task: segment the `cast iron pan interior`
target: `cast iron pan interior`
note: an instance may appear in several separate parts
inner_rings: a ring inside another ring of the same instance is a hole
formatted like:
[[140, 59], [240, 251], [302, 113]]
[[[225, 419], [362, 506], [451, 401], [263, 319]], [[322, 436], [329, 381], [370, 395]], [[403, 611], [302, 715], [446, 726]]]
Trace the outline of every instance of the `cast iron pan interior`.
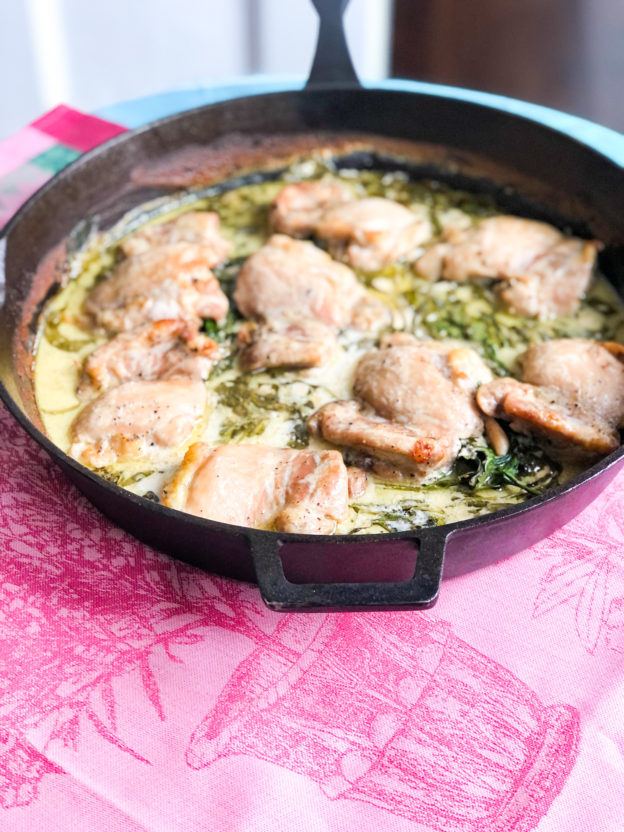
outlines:
[[[0, 265], [7, 287], [0, 314], [0, 395], [14, 416], [96, 506], [122, 527], [150, 545], [202, 568], [245, 580], [258, 580], [265, 603], [277, 610], [403, 609], [430, 606], [437, 597], [446, 550], [445, 576], [459, 575], [529, 546], [573, 517], [608, 484], [624, 454], [622, 447], [564, 485], [503, 511], [455, 524], [412, 531], [360, 537], [277, 534], [203, 520], [139, 498], [103, 480], [62, 453], [41, 433], [32, 395], [29, 364], [38, 315], [45, 300], [55, 289], [54, 263], [63, 261], [62, 245], [55, 256], [45, 256], [71, 235], [75, 245], [92, 217], [104, 228], [143, 201], [177, 190], [179, 185], [167, 185], [163, 171], [172, 170], [171, 157], [183, 148], [211, 148], [222, 154], [236, 136], [261, 153], [268, 147], [258, 138], [269, 133], [296, 136], [320, 131], [395, 137], [445, 148], [404, 166], [412, 176], [440, 178], [459, 188], [491, 193], [504, 210], [553, 222], [582, 236], [598, 236], [608, 244], [601, 256], [601, 268], [622, 295], [624, 287], [624, 226], [619, 196], [624, 190], [623, 170], [592, 149], [539, 124], [483, 106], [438, 97], [359, 88], [345, 47], [340, 16], [346, 3], [315, 2], [322, 15], [321, 36], [309, 87], [303, 92], [256, 96], [192, 110], [116, 138], [69, 166], [36, 194], [8, 224], [0, 241]], [[398, 167], [386, 156], [357, 150], [347, 161], [357, 167]], [[514, 174], [494, 174], [474, 159], [484, 158]], [[178, 153], [174, 167], [183, 176]]]

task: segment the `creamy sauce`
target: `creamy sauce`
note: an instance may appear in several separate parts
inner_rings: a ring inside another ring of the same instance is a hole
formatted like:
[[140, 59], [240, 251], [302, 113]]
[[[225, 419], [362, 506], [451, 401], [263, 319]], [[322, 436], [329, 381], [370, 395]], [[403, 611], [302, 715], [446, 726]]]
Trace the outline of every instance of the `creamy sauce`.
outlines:
[[[261, 246], [268, 237], [266, 219], [268, 207], [285, 182], [316, 176], [340, 176], [359, 195], [380, 195], [407, 205], [416, 213], [429, 215], [438, 232], [447, 227], [467, 227], [477, 219], [498, 213], [489, 199], [452, 190], [435, 183], [410, 182], [404, 174], [352, 171], [321, 171], [318, 164], [310, 161], [291, 168], [280, 181], [245, 186], [222, 193], [186, 194], [179, 201], [161, 204], [155, 218], [146, 210], [137, 212], [107, 233], [95, 236], [68, 264], [69, 282], [47, 306], [36, 351], [35, 386], [37, 402], [48, 436], [66, 452], [71, 444], [71, 425], [84, 406], [75, 393], [86, 356], [106, 340], [81, 327], [81, 306], [96, 281], [110, 272], [117, 258], [117, 244], [129, 227], [133, 230], [149, 222], [161, 222], [184, 210], [210, 209], [220, 213], [223, 234], [234, 242], [231, 260], [216, 271], [227, 294], [231, 294], [240, 261]], [[430, 283], [417, 277], [408, 264], [395, 264], [376, 273], [357, 276], [393, 310], [393, 329], [409, 331], [418, 337], [459, 341], [475, 347], [496, 374], [514, 374], [516, 357], [532, 343], [555, 337], [583, 337], [624, 342], [624, 319], [621, 302], [604, 278], [598, 277], [575, 316], [544, 321], [519, 318], [501, 308], [489, 286], [444, 282]], [[306, 433], [305, 421], [318, 407], [332, 400], [351, 397], [353, 372], [360, 357], [376, 343], [373, 336], [347, 329], [339, 335], [340, 348], [330, 364], [314, 370], [241, 373], [234, 351], [215, 367], [207, 383], [212, 404], [201, 434], [192, 437], [213, 444], [241, 442], [283, 447], [332, 447]], [[474, 488], [455, 482], [442, 481], [419, 486], [383, 482], [370, 474], [367, 492], [352, 501], [349, 520], [336, 530], [341, 533], [367, 533], [453, 522], [496, 510], [526, 499], [530, 494], [515, 485]], [[155, 499], [183, 458], [188, 442], [172, 457], [172, 464], [155, 471], [140, 461], [116, 465], [97, 472], [135, 493]], [[541, 459], [536, 462], [537, 478], [550, 485], [562, 482], [580, 470], [573, 466], [560, 470]], [[225, 351], [234, 343], [240, 320], [232, 315], [219, 329], [208, 323], [207, 332], [223, 341]], [[533, 486], [537, 493], [544, 487], [538, 483]]]

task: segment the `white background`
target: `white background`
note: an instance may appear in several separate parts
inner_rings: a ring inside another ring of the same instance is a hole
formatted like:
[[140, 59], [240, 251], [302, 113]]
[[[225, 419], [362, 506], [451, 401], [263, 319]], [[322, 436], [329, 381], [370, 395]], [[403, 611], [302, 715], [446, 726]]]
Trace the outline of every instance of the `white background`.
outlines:
[[[199, 87], [251, 73], [273, 73], [305, 76], [311, 64], [317, 30], [317, 16], [309, 0], [0, 0], [0, 76], [3, 90], [0, 99], [0, 140], [57, 104], [64, 103], [89, 111], [120, 101], [168, 90]], [[351, 0], [346, 16], [347, 36], [356, 68], [362, 77], [374, 80], [388, 75], [391, 37], [392, 0]]]

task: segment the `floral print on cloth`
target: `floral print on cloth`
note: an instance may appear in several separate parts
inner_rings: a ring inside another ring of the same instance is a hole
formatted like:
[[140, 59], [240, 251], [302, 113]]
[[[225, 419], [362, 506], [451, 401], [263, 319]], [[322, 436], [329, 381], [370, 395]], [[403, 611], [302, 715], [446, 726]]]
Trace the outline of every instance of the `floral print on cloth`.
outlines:
[[[178, 661], [180, 647], [200, 649], [206, 633], [218, 630], [244, 638], [250, 649], [212, 700], [212, 707], [188, 733], [185, 760], [189, 769], [199, 771], [223, 759], [244, 755], [290, 770], [313, 781], [327, 800], [358, 802], [443, 832], [475, 832], [486, 823], [489, 830], [532, 830], [561, 789], [576, 759], [580, 727], [578, 710], [568, 703], [547, 703], [509, 671], [456, 636], [449, 623], [430, 614], [414, 613], [279, 616], [264, 609], [254, 587], [206, 574], [154, 552], [108, 522], [72, 486], [57, 467], [2, 408], [0, 456], [0, 638], [0, 728], [7, 738], [0, 785], [0, 804], [6, 808], [34, 800], [40, 779], [62, 771], [51, 752], [61, 746], [80, 756], [82, 737], [87, 729], [99, 737], [102, 754], [107, 745], [145, 767], [155, 765], [118, 721], [118, 709], [124, 706], [123, 682], [132, 680], [136, 705], [163, 722], [169, 718], [161, 693], [157, 665]], [[27, 743], [30, 736], [38, 737], [38, 750]]]

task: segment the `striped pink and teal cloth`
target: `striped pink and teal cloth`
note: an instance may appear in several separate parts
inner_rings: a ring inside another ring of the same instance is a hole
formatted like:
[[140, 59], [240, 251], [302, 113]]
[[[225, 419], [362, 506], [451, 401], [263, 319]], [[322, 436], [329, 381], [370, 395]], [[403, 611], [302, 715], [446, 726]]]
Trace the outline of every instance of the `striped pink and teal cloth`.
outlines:
[[123, 127], [76, 110], [64, 105], [60, 105], [0, 143], [0, 229], [22, 204], [52, 176], [87, 151], [124, 131]]

